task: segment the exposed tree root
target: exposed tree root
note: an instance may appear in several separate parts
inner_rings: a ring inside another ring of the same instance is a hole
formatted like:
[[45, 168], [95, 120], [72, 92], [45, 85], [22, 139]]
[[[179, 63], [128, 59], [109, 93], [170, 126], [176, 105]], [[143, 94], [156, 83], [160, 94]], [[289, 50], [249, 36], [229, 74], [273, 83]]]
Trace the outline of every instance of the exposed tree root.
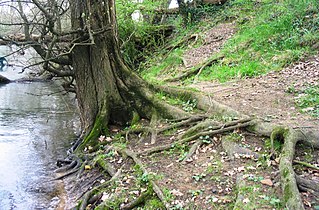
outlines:
[[175, 87], [167, 86], [159, 86], [157, 87], [156, 87], [158, 91], [162, 91], [173, 96], [181, 98], [188, 100], [196, 99], [197, 105], [196, 107], [201, 110], [202, 110], [207, 113], [205, 114], [217, 116], [230, 117], [235, 119], [242, 118], [248, 118], [248, 116], [244, 115], [233, 109], [214, 100], [213, 99], [210, 95], [208, 95], [201, 93]]
[[[136, 134], [145, 132], [146, 134], [151, 133], [151, 144], [154, 144], [156, 141], [156, 136], [166, 131], [168, 131], [172, 129], [176, 129], [181, 127], [184, 126], [191, 126], [192, 124], [207, 118], [207, 116], [203, 115], [193, 115], [195, 116], [188, 117], [181, 119], [180, 119], [176, 122], [172, 122], [171, 125], [166, 126], [161, 128], [156, 128], [153, 122], [153, 126], [151, 121], [150, 125], [151, 123], [150, 127], [136, 128], [130, 129], [127, 131], [125, 131], [125, 136], [126, 141], [129, 141], [129, 134], [132, 133], [136, 133]], [[124, 132], [120, 132], [120, 136], [124, 134]]]
[[153, 191], [150, 187], [146, 192], [141, 193], [141, 195], [137, 198], [129, 203], [125, 205], [120, 207], [120, 210], [129, 210], [134, 208], [141, 204], [145, 203], [146, 199], [152, 195]]
[[189, 149], [188, 153], [185, 158], [182, 162], [183, 163], [185, 163], [191, 160], [191, 158], [199, 147], [203, 144], [203, 141], [202, 140], [198, 140], [197, 142], [193, 144], [191, 148]]
[[150, 124], [151, 127], [150, 131], [151, 129], [151, 144], [155, 144], [156, 143], [157, 133], [158, 133], [156, 129], [156, 127], [158, 119], [157, 113], [158, 112], [154, 111], [152, 116]]
[[[60, 170], [60, 172], [67, 171], [66, 173], [52, 180], [60, 180], [77, 172], [78, 172], [82, 165], [83, 165], [79, 158], [75, 159], [77, 160], [72, 161], [70, 165], [65, 167]], [[59, 172], [59, 170], [56, 170], [56, 172]]]
[[[159, 198], [166, 208], [166, 209], [170, 209], [170, 205], [167, 202], [163, 193], [161, 190], [161, 189], [156, 182], [157, 181], [151, 180], [149, 180], [150, 184], [151, 184], [153, 189], [157, 196]], [[129, 157], [133, 159], [134, 162], [138, 165], [139, 165], [140, 169], [142, 170], [144, 174], [149, 174], [141, 160], [137, 157], [137, 154], [130, 150], [126, 149], [120, 151], [125, 154]]]
[[146, 148], [145, 150], [135, 153], [139, 155], [144, 154], [144, 155], [162, 151], [167, 150], [173, 147], [177, 144], [183, 144], [197, 139], [201, 136], [210, 136], [226, 132], [232, 131], [239, 128], [244, 128], [253, 124], [254, 122], [249, 119], [243, 119], [245, 120], [241, 120], [237, 121], [237, 126], [235, 122], [225, 123], [224, 126], [218, 126], [213, 128], [213, 127], [208, 131], [199, 132], [191, 136], [184, 138], [182, 138], [170, 144], [163, 145], [147, 149]]
[[165, 50], [167, 50], [171, 51], [182, 46], [183, 45], [188, 43], [189, 41], [194, 40], [194, 44], [198, 39], [199, 35], [197, 34], [193, 34], [189, 36], [187, 36], [185, 37], [176, 43], [172, 44], [174, 45], [170, 45], [166, 47], [165, 46]]
[[112, 177], [114, 177], [116, 175], [117, 171], [109, 162], [103, 160], [103, 158], [98, 158], [96, 159], [95, 160], [96, 164], [97, 164]]
[[236, 210], [245, 209], [244, 206], [245, 208], [244, 200], [246, 192], [245, 189], [246, 183], [242, 175], [240, 174], [239, 174], [236, 179], [236, 188], [238, 192], [237, 195], [236, 201], [233, 209]]
[[219, 55], [221, 56], [213, 57], [200, 64], [193, 68], [178, 76], [173, 78], [168, 78], [163, 81], [168, 82], [174, 82], [182, 80], [191, 76], [200, 74], [203, 69], [207, 67], [212, 65], [212, 64], [216, 63], [220, 60], [224, 58], [224, 56], [223, 55]]
[[319, 171], [319, 167], [317, 167], [313, 165], [306, 162], [295, 160], [293, 160], [293, 164], [294, 163], [304, 166], [308, 168], [314, 169]]
[[240, 156], [242, 155], [246, 155], [250, 156], [255, 159], [257, 159], [259, 158], [259, 154], [256, 153], [247, 148], [242, 147], [240, 146], [235, 142], [231, 140], [226, 137], [223, 137], [222, 140], [222, 146], [223, 148], [231, 159], [234, 159], [236, 154]]
[[[177, 136], [174, 142], [153, 147], [136, 152], [128, 149], [113, 148], [124, 156], [130, 157], [137, 164], [144, 174], [148, 174], [147, 170], [138, 156], [139, 155], [145, 155], [170, 149], [176, 145], [195, 141], [182, 163], [186, 163], [203, 143], [201, 136], [211, 136], [244, 128], [248, 128], [251, 132], [270, 137], [273, 140], [281, 139], [283, 143], [283, 148], [280, 157], [280, 162], [279, 167], [281, 179], [283, 198], [286, 208], [291, 209], [304, 209], [303, 203], [298, 189], [305, 190], [318, 194], [318, 184], [295, 175], [292, 164], [297, 163], [318, 170], [316, 167], [306, 163], [294, 161], [295, 146], [297, 142], [301, 142], [314, 148], [319, 148], [319, 133], [316, 131], [287, 128], [273, 124], [266, 123], [253, 119], [215, 101], [208, 95], [204, 95], [191, 91], [168, 87], [162, 87], [160, 88], [169, 94], [187, 99], [197, 99], [197, 109], [203, 110], [207, 114], [194, 116], [181, 112], [175, 115], [177, 120], [171, 121], [172, 123], [164, 127], [156, 126], [158, 122], [157, 116], [152, 119], [149, 127], [139, 128], [120, 133], [126, 136], [127, 142], [130, 133], [134, 133], [138, 134], [143, 132], [152, 134], [151, 143], [155, 143], [158, 135], [166, 131], [178, 128], [188, 129]], [[136, 199], [121, 207], [121, 209], [131, 209], [141, 204], [154, 192], [168, 210], [171, 207], [165, 198], [161, 189], [154, 180], [149, 180], [151, 190], [140, 194]], [[234, 142], [223, 139], [222, 146], [227, 152], [229, 156], [233, 156], [237, 153], [238, 154], [250, 155], [257, 159], [259, 155], [250, 150], [240, 147]], [[82, 200], [81, 209], [85, 209], [89, 203], [96, 201], [101, 196], [98, 192], [109, 185], [109, 181], [89, 191], [83, 196]], [[118, 176], [116, 170], [111, 164], [101, 158], [92, 160], [104, 170], [108, 172], [113, 179]], [[78, 162], [72, 161], [69, 165], [58, 170], [62, 171], [72, 170], [56, 179], [61, 179], [76, 172], [80, 167]], [[238, 194], [234, 209], [242, 207], [242, 192], [239, 190], [244, 187], [245, 183], [242, 177], [238, 177]], [[240, 119], [225, 123], [218, 122], [214, 120], [219, 116], [226, 116], [232, 119]], [[174, 112], [174, 109], [167, 108], [172, 112]]]
[[207, 120], [202, 121], [191, 127], [184, 133], [179, 137], [180, 139], [185, 138], [203, 130], [208, 129], [219, 127], [222, 128], [223, 126], [222, 124], [214, 120], [210, 119], [205, 119]]
[[296, 175], [295, 177], [297, 181], [298, 185], [298, 187], [304, 189], [302, 190], [308, 191], [309, 189], [318, 194], [316, 195], [319, 195], [319, 183], [315, 181], [303, 178], [303, 177]]
[[158, 130], [158, 133], [162, 133], [169, 130], [176, 128], [180, 128], [180, 127], [188, 125], [192, 123], [200, 121], [208, 117], [204, 115], [196, 115], [191, 117], [190, 117], [186, 119], [184, 119], [179, 122], [173, 123], [173, 124], [162, 128]]
[[[83, 197], [82, 196], [82, 201], [80, 207], [77, 209], [81, 210], [85, 210], [87, 206], [87, 205], [91, 203], [90, 200], [99, 190], [104, 188], [108, 186], [117, 179], [118, 179], [121, 174], [121, 169], [119, 169], [112, 177], [111, 179], [106, 182], [105, 182], [98, 186], [93, 188], [93, 189], [85, 193]], [[98, 196], [100, 196], [99, 194]]]
[[298, 134], [301, 134], [291, 129], [279, 128], [274, 130], [272, 136], [281, 136], [284, 140], [284, 142], [280, 157], [279, 169], [280, 171], [282, 188], [283, 192], [283, 197], [285, 204], [288, 209], [305, 209], [298, 189], [297, 184], [295, 177], [295, 173], [293, 169], [292, 164], [295, 152], [295, 146], [299, 138]]

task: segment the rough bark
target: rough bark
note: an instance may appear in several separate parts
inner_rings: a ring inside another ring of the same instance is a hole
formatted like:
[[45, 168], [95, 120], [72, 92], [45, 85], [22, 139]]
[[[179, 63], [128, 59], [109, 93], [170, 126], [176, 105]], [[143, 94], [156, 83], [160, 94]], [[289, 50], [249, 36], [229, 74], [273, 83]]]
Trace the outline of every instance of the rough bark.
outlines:
[[93, 1], [89, 0], [77, 1], [71, 1], [72, 15], [72, 25], [73, 29], [81, 28], [88, 31], [85, 36], [80, 34], [75, 37], [80, 42], [73, 48], [73, 66], [75, 71], [76, 89], [77, 96], [80, 109], [82, 126], [86, 135], [83, 146], [87, 143], [94, 144], [94, 140], [100, 135], [107, 132], [107, 126], [109, 122], [119, 124], [125, 124], [131, 120], [134, 112], [142, 117], [150, 119], [154, 110], [161, 114], [161, 117], [186, 117], [186, 113], [164, 103], [155, 97], [152, 87], [125, 65], [121, 57], [118, 44], [117, 35], [114, 0], [105, 1], [101, 0]]

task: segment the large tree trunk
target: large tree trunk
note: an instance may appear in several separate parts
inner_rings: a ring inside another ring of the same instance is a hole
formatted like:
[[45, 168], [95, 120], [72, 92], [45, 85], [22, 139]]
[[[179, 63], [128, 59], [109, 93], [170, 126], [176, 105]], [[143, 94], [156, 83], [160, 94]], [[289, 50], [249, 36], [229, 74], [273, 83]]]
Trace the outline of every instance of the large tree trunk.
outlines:
[[[167, 107], [155, 98], [150, 86], [142, 79], [125, 65], [121, 57], [117, 40], [117, 33], [114, 0], [102, 1], [104, 0], [80, 0], [82, 1], [73, 0], [71, 4], [72, 14], [72, 25], [73, 29], [83, 29], [87, 34], [84, 41], [83, 34], [76, 37], [82, 42], [74, 45], [73, 54], [73, 65], [75, 73], [76, 87], [77, 96], [81, 114], [81, 122], [84, 130], [87, 135], [84, 143], [94, 144], [94, 142], [100, 134], [104, 133], [109, 122], [123, 124], [129, 122], [132, 117], [134, 112], [140, 116], [149, 118], [154, 110], [159, 110], [164, 117], [171, 117], [169, 110], [173, 107]], [[179, 115], [177, 111], [175, 114]]]

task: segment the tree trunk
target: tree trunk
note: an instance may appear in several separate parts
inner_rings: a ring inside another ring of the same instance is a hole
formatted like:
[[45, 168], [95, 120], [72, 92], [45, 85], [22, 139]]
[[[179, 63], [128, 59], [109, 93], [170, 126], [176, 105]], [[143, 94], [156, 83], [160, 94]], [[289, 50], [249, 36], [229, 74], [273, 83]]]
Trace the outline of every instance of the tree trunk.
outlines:
[[76, 87], [76, 91], [81, 114], [81, 121], [83, 130], [87, 134], [84, 144], [88, 143], [94, 145], [99, 135], [107, 132], [107, 126], [109, 122], [120, 124], [125, 124], [131, 120], [134, 112], [143, 117], [149, 118], [154, 110], [159, 110], [163, 117], [170, 117], [171, 115], [168, 110], [173, 108], [163, 104], [154, 97], [152, 87], [126, 66], [121, 57], [117, 40], [117, 32], [114, 0], [82, 0], [80, 1], [74, 0], [71, 2], [72, 22], [73, 29], [82, 29], [87, 33], [75, 37], [80, 41], [75, 46], [73, 50], [73, 66], [75, 73]]

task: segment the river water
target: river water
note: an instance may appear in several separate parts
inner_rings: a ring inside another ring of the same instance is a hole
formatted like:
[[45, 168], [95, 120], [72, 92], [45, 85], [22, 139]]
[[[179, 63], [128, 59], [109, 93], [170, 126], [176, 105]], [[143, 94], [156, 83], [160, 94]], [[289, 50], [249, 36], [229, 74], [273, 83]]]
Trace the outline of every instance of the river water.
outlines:
[[[0, 210], [15, 210], [56, 209], [58, 204], [63, 200], [62, 197], [63, 187], [57, 181], [51, 181], [54, 175], [53, 171], [56, 167], [54, 162], [59, 158], [63, 158], [66, 154], [66, 150], [71, 146], [71, 141], [75, 140], [79, 127], [77, 110], [72, 96], [62, 95], [60, 86], [53, 82], [44, 83], [38, 82], [19, 82], [0, 85]], [[22, 75], [17, 76], [17, 69], [8, 69], [4, 72], [0, 72], [4, 76], [15, 78]]]

